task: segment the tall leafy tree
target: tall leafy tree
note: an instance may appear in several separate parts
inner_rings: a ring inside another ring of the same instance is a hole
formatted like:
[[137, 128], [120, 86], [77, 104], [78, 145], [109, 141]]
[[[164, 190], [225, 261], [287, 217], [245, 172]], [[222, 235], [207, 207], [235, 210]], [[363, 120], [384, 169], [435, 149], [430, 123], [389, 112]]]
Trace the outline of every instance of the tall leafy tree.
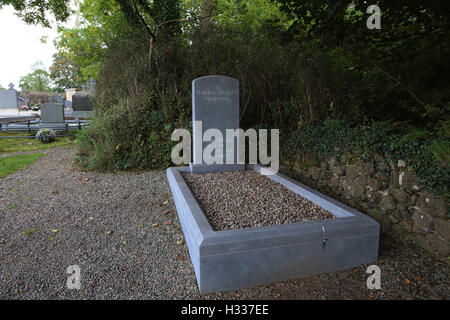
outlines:
[[40, 60], [31, 66], [32, 71], [28, 74], [20, 78], [19, 87], [23, 90], [38, 91], [43, 92], [50, 91], [50, 76], [44, 65]]
[[70, 4], [70, 0], [2, 0], [0, 3], [0, 10], [5, 5], [12, 5], [18, 14], [26, 23], [33, 24], [40, 24], [47, 27], [51, 26], [48, 18], [49, 14], [53, 15], [56, 21], [60, 21], [63, 22], [67, 20], [71, 13]]
[[83, 77], [81, 73], [80, 68], [72, 58], [71, 56], [64, 52], [54, 54], [53, 59], [53, 63], [50, 69], [50, 77], [54, 83], [58, 88], [73, 88], [80, 87], [83, 83]]

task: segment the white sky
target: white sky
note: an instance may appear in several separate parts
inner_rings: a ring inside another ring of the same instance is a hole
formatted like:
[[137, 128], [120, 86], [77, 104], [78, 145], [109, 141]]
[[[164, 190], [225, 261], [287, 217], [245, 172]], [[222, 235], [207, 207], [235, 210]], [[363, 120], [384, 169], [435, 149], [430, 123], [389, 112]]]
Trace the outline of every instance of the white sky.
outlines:
[[[28, 74], [31, 70], [31, 65], [38, 61], [42, 61], [45, 65], [47, 69], [52, 65], [52, 55], [57, 52], [52, 42], [57, 37], [56, 24], [51, 28], [46, 28], [36, 25], [28, 25], [15, 15], [12, 6], [4, 6], [0, 11], [0, 85], [8, 89], [8, 84], [12, 82], [15, 86], [15, 90], [20, 90], [18, 86], [20, 77]], [[41, 36], [48, 36], [46, 44], [40, 42]]]

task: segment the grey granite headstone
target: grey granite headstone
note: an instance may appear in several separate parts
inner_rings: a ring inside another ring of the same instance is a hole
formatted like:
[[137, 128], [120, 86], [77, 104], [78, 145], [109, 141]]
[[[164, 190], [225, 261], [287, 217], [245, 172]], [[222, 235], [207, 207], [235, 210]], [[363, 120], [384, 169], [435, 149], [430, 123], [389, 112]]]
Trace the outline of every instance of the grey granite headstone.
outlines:
[[7, 109], [18, 108], [18, 96], [13, 84], [9, 84], [9, 89], [7, 90], [0, 90], [0, 109]]
[[52, 103], [48, 103], [46, 104], [42, 104], [41, 107], [41, 123], [64, 123], [64, 108], [62, 104]]
[[[192, 87], [193, 141], [194, 141], [193, 164], [191, 164], [191, 169], [196, 166], [201, 166], [205, 165], [202, 152], [211, 142], [203, 142], [202, 139], [204, 132], [209, 129], [217, 129], [222, 133], [223, 139], [223, 164], [226, 164], [226, 129], [239, 129], [239, 80], [224, 76], [213, 75], [199, 78], [193, 80]], [[237, 164], [238, 154], [238, 150], [237, 139], [235, 139], [234, 148], [234, 164]], [[201, 120], [201, 127], [197, 124]], [[200, 149], [199, 142], [203, 148]]]
[[94, 95], [90, 93], [82, 91], [78, 92], [72, 96], [72, 107], [73, 111], [93, 111], [93, 103]]

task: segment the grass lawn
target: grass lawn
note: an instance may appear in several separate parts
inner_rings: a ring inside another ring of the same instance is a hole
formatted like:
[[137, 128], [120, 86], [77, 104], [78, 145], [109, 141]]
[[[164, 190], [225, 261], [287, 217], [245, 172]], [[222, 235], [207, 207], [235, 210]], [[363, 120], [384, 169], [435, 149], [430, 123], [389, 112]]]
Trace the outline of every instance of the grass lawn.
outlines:
[[[70, 137], [59, 137], [52, 143], [46, 144], [42, 143], [36, 139], [32, 138], [22, 138], [0, 139], [0, 153], [10, 153], [27, 151], [40, 150], [56, 147], [69, 145], [73, 145], [73, 139]], [[34, 136], [34, 133], [30, 134], [27, 132], [0, 132], [0, 137], [15, 136]]]
[[40, 158], [46, 154], [40, 153], [34, 153], [36, 154], [18, 155], [4, 158], [0, 158], [0, 179], [10, 174], [20, 170], [24, 169], [33, 163]]

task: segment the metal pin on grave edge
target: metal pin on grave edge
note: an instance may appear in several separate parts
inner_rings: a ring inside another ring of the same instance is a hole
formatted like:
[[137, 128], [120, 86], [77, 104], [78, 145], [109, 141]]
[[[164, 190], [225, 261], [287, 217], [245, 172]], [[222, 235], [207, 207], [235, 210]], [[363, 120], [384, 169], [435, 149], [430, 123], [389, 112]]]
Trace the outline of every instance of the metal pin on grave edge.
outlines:
[[325, 229], [323, 225], [322, 224], [323, 236], [322, 248], [325, 249], [327, 240], [328, 240], [326, 237], [325, 233]]

